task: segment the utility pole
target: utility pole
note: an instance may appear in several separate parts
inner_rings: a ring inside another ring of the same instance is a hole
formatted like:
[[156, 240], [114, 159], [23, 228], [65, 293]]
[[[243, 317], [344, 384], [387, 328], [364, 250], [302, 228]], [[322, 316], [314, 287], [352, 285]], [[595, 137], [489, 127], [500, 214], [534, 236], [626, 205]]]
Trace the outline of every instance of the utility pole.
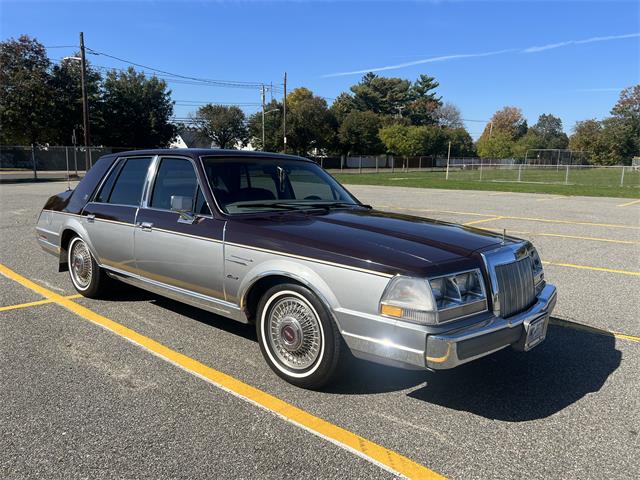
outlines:
[[286, 153], [287, 146], [286, 125], [286, 115], [287, 111], [286, 107], [287, 87], [287, 74], [285, 71], [284, 78], [284, 89], [283, 112], [283, 129], [284, 153]]
[[85, 49], [83, 32], [80, 32], [80, 48], [81, 70], [81, 86], [82, 92], [83, 114], [84, 144], [85, 142], [85, 171], [88, 171], [91, 166], [90, 154], [89, 150], [90, 146], [89, 117], [88, 100], [86, 84], [86, 68]]
[[265, 88], [264, 83], [261, 87], [261, 92], [262, 114], [262, 151], [265, 151]]
[[451, 141], [449, 141], [448, 146], [447, 167], [446, 165], [446, 178], [444, 179], [448, 180], [449, 176], [450, 155], [451, 149]]

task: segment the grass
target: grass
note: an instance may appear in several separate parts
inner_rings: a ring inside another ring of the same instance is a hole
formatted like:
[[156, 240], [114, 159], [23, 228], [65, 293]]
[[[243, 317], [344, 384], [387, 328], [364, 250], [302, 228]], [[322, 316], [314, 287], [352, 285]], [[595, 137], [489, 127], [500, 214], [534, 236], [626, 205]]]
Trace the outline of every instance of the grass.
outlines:
[[520, 171], [520, 181], [518, 181], [518, 168], [517, 168], [483, 169], [481, 181], [479, 170], [451, 170], [447, 181], [444, 171], [408, 172], [397, 171], [393, 173], [335, 173], [336, 179], [345, 184], [372, 185], [470, 190], [517, 192], [554, 194], [571, 196], [576, 195], [602, 197], [640, 198], [640, 171], [625, 170], [624, 186], [620, 187], [621, 169], [598, 168], [578, 169], [570, 169], [567, 185], [564, 183], [566, 172], [565, 168], [527, 168]]

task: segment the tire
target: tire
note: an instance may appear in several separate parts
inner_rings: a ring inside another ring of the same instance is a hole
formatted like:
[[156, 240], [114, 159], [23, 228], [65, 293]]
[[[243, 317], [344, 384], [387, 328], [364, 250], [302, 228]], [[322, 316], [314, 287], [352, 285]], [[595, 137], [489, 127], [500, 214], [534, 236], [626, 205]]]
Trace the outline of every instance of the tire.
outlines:
[[86, 297], [91, 298], [99, 298], [105, 294], [110, 280], [107, 275], [98, 265], [85, 242], [80, 236], [75, 236], [70, 240], [67, 250], [67, 258], [70, 277], [73, 285], [77, 292]]
[[336, 373], [340, 360], [346, 349], [336, 325], [324, 305], [312, 291], [300, 285], [285, 283], [270, 288], [259, 301], [256, 325], [258, 341], [263, 355], [267, 363], [276, 374], [291, 384], [308, 389], [318, 389], [330, 382]]

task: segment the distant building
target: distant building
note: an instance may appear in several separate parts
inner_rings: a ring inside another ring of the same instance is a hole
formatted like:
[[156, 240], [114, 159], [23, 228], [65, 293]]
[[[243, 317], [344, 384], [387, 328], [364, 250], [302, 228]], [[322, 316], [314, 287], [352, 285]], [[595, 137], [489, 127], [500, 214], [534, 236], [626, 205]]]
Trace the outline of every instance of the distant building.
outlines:
[[[195, 129], [189, 128], [182, 128], [178, 130], [178, 134], [174, 140], [170, 143], [169, 148], [173, 148], [177, 149], [182, 148], [219, 148], [217, 144], [207, 137], [203, 135]], [[239, 144], [235, 145], [235, 149], [244, 150], [255, 150], [255, 148], [249, 143], [245, 145]]]

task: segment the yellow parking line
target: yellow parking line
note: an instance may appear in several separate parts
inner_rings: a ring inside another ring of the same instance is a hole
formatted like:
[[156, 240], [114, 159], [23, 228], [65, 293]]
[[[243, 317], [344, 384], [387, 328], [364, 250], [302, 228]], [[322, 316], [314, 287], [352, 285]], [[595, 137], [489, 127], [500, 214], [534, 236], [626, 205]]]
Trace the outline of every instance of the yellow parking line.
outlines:
[[[606, 242], [622, 244], [626, 244], [635, 245], [640, 244], [638, 241], [624, 240], [610, 239], [598, 237], [588, 237], [571, 235], [548, 233], [538, 232], [524, 231], [514, 230], [510, 230], [507, 232], [520, 235], [526, 235], [541, 236], [574, 239], [592, 241]], [[486, 228], [486, 230], [497, 232], [502, 232], [502, 229], [498, 229]]]
[[482, 223], [489, 222], [496, 220], [502, 219], [504, 217], [500, 216], [496, 216], [491, 218], [486, 218], [478, 220], [467, 222], [462, 225], [466, 225], [464, 226], [474, 225]]
[[618, 339], [622, 339], [640, 343], [640, 336], [629, 335], [618, 332], [605, 330], [580, 323], [563, 319], [552, 317], [549, 322], [554, 325], [572, 329], [601, 335], [612, 336]]
[[[56, 301], [49, 299], [43, 299], [45, 300], [34, 301], [20, 304], [5, 306], [0, 307], [0, 312], [36, 306], [52, 303]], [[63, 298], [71, 300], [76, 299], [82, 297], [82, 295], [77, 294], [64, 297]]]
[[640, 276], [640, 271], [628, 271], [624, 270], [599, 267], [579, 265], [564, 263], [546, 261], [542, 261], [543, 264], [550, 265], [589, 270], [598, 271], [628, 275], [635, 276]]
[[[613, 224], [588, 222], [541, 218], [533, 217], [523, 217], [517, 216], [501, 215], [502, 219], [507, 219], [551, 223], [575, 225], [582, 225], [599, 227], [633, 229], [640, 229], [640, 226], [631, 225]], [[469, 212], [445, 210], [425, 209], [421, 209], [393, 206], [377, 206], [377, 208], [395, 209], [396, 210], [432, 213], [438, 213], [487, 217], [494, 217], [499, 216], [496, 214], [486, 214], [474, 212]]]
[[640, 199], [639, 199], [637, 200], [636, 200], [622, 204], [616, 206], [620, 207], [624, 207], [633, 205], [638, 204], [640, 204]]
[[152, 339], [122, 325], [37, 284], [0, 264], [0, 273], [56, 303], [85, 319], [110, 331], [146, 349], [161, 358], [185, 370], [210, 382], [222, 389], [261, 407], [306, 430], [343, 448], [379, 466], [392, 473], [415, 479], [440, 479], [444, 477], [396, 452], [385, 448], [354, 433], [313, 415], [282, 400], [171, 349]]

